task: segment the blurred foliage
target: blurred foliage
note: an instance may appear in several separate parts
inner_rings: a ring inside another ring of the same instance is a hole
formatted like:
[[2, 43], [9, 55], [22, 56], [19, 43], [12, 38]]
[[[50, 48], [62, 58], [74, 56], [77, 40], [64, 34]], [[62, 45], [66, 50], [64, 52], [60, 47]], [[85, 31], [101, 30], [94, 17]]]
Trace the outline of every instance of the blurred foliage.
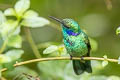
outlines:
[[116, 34], [119, 35], [120, 33], [120, 27], [118, 27], [116, 31]]
[[[119, 16], [120, 12], [120, 1], [118, 0], [0, 0], [0, 55], [0, 69], [4, 68], [5, 67], [10, 68], [14, 67], [12, 65], [16, 63], [16, 60], [18, 63], [20, 58], [22, 61], [36, 58], [32, 50], [27, 41], [25, 33], [23, 29], [26, 27], [30, 28], [31, 33], [34, 40], [39, 51], [40, 55], [42, 55], [42, 57], [65, 56], [69, 56], [66, 52], [62, 41], [62, 37], [59, 25], [55, 25], [58, 24], [53, 22], [50, 23], [47, 19], [43, 18], [44, 17], [49, 18], [47, 17], [50, 15], [55, 16], [59, 18], [72, 18], [76, 20], [89, 36], [90, 41], [92, 47], [91, 56], [95, 56], [107, 58], [107, 57], [112, 58], [118, 58], [120, 45], [119, 46], [120, 40], [120, 36], [116, 36], [120, 33], [120, 28], [118, 27], [120, 24], [120, 20]], [[93, 73], [91, 74], [85, 73], [81, 75], [77, 76], [74, 73], [71, 62], [70, 61], [66, 61], [62, 60], [64, 61], [55, 61], [41, 62], [29, 64], [11, 69], [3, 73], [2, 72], [2, 77], [7, 80], [12, 80], [16, 78], [19, 80], [29, 80], [23, 73], [33, 76], [39, 76], [40, 80], [120, 80], [120, 65], [112, 63], [109, 63], [109, 66], [107, 61], [100, 62], [96, 61], [92, 61], [92, 63]], [[114, 34], [116, 30], [117, 35]], [[38, 15], [43, 16], [43, 17], [38, 17], [40, 16]], [[35, 80], [34, 78], [30, 80]], [[108, 56], [103, 56], [103, 55], [107, 55]]]

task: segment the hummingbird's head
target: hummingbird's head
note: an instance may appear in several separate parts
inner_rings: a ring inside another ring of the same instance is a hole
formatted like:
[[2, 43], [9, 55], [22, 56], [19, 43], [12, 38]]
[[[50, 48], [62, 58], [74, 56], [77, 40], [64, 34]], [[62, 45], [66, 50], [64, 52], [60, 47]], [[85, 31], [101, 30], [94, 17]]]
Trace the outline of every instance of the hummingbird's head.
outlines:
[[80, 29], [80, 27], [78, 23], [72, 19], [63, 19], [62, 22], [62, 27], [66, 29], [71, 30], [74, 32], [78, 32]]
[[60, 23], [61, 23], [63, 30], [67, 30], [68, 31], [69, 30], [76, 33], [80, 31], [80, 27], [78, 23], [72, 19], [63, 19], [61, 20], [51, 16], [48, 16], [51, 18], [55, 20]]

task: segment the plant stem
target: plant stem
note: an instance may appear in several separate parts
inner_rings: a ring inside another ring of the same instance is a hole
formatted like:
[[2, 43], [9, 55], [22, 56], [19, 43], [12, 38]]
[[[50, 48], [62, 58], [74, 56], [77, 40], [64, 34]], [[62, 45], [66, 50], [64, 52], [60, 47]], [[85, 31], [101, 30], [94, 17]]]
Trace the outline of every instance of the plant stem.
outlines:
[[5, 49], [7, 45], [8, 39], [6, 39], [3, 44], [0, 50], [0, 54], [2, 54]]
[[35, 43], [31, 35], [31, 33], [29, 29], [30, 28], [24, 28], [24, 31], [26, 35], [26, 37], [32, 49], [34, 54], [37, 58], [41, 58], [41, 56]]
[[[13, 65], [15, 67], [27, 64], [35, 62], [49, 61], [54, 60], [71, 60], [71, 57], [52, 57], [50, 58], [46, 58], [34, 59], [22, 62], [17, 63]], [[104, 61], [105, 60], [111, 62], [118, 63], [118, 60], [116, 59], [112, 59], [106, 58], [108, 59], [103, 58], [93, 57], [81, 57], [83, 58], [79, 57], [72, 57], [72, 60], [83, 60], [81, 59], [86, 60], [95, 60]], [[4, 68], [0, 71], [2, 72], [7, 70], [7, 68]]]

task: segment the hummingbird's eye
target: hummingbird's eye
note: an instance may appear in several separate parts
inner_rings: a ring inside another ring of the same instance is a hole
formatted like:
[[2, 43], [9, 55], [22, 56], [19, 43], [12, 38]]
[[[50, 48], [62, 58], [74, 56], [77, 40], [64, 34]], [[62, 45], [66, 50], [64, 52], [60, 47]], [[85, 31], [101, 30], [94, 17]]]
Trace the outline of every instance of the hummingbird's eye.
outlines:
[[69, 28], [71, 27], [68, 25], [63, 24], [64, 27]]
[[64, 24], [63, 25], [64, 27], [69, 28], [70, 28], [70, 27]]
[[63, 26], [67, 28], [71, 28], [70, 27], [69, 23], [64, 21], [63, 23], [62, 21]]

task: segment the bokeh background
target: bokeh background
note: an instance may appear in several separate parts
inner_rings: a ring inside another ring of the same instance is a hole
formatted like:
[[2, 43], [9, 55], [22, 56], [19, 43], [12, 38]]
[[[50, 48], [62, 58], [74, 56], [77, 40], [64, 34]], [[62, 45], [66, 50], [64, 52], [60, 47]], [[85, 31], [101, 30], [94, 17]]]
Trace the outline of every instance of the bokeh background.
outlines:
[[[81, 27], [88, 35], [93, 41], [93, 47], [96, 49], [91, 52], [91, 56], [102, 57], [105, 55], [110, 58], [114, 58], [118, 59], [120, 55], [120, 36], [116, 35], [115, 30], [116, 32], [117, 27], [120, 26], [120, 0], [31, 0], [31, 9], [32, 9], [38, 12], [40, 16], [47, 18], [51, 23], [51, 24], [44, 27], [31, 29], [32, 36], [38, 46], [40, 53], [42, 53], [45, 48], [41, 48], [41, 43], [52, 42], [62, 43], [62, 36], [59, 24], [48, 17], [49, 15], [54, 16], [61, 19], [66, 18], [71, 18], [75, 20], [79, 23]], [[17, 69], [10, 72], [7, 72], [4, 74], [7, 79], [11, 80], [18, 74], [22, 71], [26, 70], [27, 73], [31, 74], [36, 76], [36, 75], [40, 76], [41, 80], [79, 80], [78, 76], [75, 75], [71, 69], [72, 69], [71, 63], [61, 61], [55, 62], [57, 61], [49, 61], [51, 62], [34, 63], [19, 67], [15, 68]], [[120, 76], [120, 65], [119, 65], [115, 63], [109, 63], [108, 65], [103, 68], [101, 68], [96, 71], [91, 75], [96, 76], [108, 77], [111, 76]], [[23, 43], [22, 47], [25, 51], [25, 52], [22, 58], [25, 60], [36, 58], [33, 54], [32, 50], [26, 39], [24, 35], [24, 31], [22, 31], [21, 34], [23, 37]], [[0, 10], [4, 10], [10, 7], [13, 7], [17, 0], [0, 0]], [[106, 80], [107, 79], [94, 78], [90, 80]], [[62, 77], [67, 74], [73, 76], [71, 79], [70, 76], [63, 78]], [[62, 68], [65, 67], [65, 63], [67, 63], [67, 69]], [[99, 64], [98, 67], [102, 66], [99, 62], [95, 64]], [[45, 57], [50, 57], [47, 55], [42, 55]], [[88, 80], [90, 79], [80, 79], [83, 80]], [[117, 80], [115, 79], [110, 79], [113, 80]], [[70, 70], [69, 72], [69, 68], [70, 66]], [[63, 71], [67, 70], [66, 71], [66, 72]]]

